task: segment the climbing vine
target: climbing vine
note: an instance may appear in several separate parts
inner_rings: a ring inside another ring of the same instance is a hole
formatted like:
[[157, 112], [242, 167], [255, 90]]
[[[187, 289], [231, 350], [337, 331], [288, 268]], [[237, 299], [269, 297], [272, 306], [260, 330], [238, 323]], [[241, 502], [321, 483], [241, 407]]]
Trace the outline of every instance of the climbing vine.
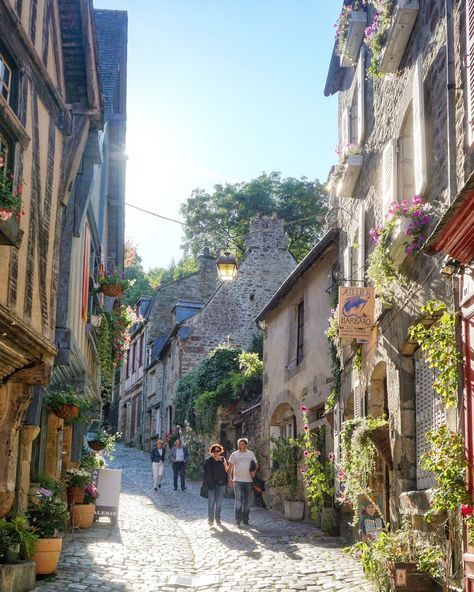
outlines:
[[458, 399], [458, 372], [461, 356], [457, 349], [456, 330], [456, 314], [447, 310], [446, 305], [439, 301], [430, 301], [421, 309], [422, 313], [439, 317], [431, 327], [427, 327], [421, 322], [409, 328], [409, 336], [420, 345], [423, 356], [429, 367], [437, 371], [437, 375], [433, 383], [433, 389], [443, 400], [447, 407], [453, 407], [457, 405]]
[[357, 525], [359, 518], [358, 502], [361, 497], [368, 499], [379, 511], [380, 515], [384, 514], [378, 507], [375, 497], [369, 487], [370, 476], [374, 475], [377, 455], [377, 450], [371, 437], [376, 429], [389, 426], [387, 420], [383, 417], [376, 418], [369, 417], [365, 418], [357, 418], [343, 422], [341, 434], [341, 445], [342, 459], [339, 467], [338, 476], [342, 486], [340, 501], [350, 503], [354, 511], [353, 526]]

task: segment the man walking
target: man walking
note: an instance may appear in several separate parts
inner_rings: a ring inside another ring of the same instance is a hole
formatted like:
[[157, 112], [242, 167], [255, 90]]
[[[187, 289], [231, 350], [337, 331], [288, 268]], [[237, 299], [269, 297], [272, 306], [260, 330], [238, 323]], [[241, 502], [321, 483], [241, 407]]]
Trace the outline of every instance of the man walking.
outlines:
[[[232, 453], [229, 459], [229, 486], [234, 487], [235, 495], [235, 521], [239, 527], [243, 521], [244, 526], [249, 524], [250, 501], [252, 493], [252, 487], [253, 477], [258, 467], [256, 458], [253, 452], [247, 449], [248, 441], [245, 437], [238, 440], [238, 449]], [[253, 462], [252, 468], [255, 470], [251, 472], [251, 464]]]
[[185, 479], [185, 467], [189, 457], [189, 453], [187, 447], [182, 445], [182, 441], [179, 439], [177, 439], [174, 446], [171, 451], [170, 456], [172, 463], [173, 468], [173, 472], [174, 490], [178, 490], [178, 474], [180, 477], [180, 483], [182, 491], [186, 490]]

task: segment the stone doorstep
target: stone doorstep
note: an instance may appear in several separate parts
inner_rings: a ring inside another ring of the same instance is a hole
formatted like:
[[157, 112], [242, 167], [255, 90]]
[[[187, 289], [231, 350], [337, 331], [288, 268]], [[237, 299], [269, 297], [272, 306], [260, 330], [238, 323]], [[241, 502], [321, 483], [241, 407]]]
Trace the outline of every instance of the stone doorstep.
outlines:
[[1, 592], [27, 592], [35, 590], [36, 580], [36, 564], [32, 561], [19, 561], [14, 563], [0, 564], [0, 588]]

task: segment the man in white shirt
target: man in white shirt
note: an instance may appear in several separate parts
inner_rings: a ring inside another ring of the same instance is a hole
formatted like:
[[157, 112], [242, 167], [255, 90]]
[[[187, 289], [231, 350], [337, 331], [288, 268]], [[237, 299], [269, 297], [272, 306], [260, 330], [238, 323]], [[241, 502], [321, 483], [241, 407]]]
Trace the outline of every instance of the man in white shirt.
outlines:
[[172, 462], [173, 472], [173, 480], [174, 490], [177, 490], [178, 486], [178, 474], [180, 477], [180, 483], [182, 491], [186, 490], [185, 479], [185, 467], [189, 457], [189, 453], [187, 447], [182, 445], [181, 439], [177, 439], [174, 446], [171, 451], [170, 457]]
[[[252, 492], [252, 486], [253, 478], [257, 469], [257, 460], [253, 452], [247, 449], [248, 441], [245, 437], [238, 440], [238, 449], [232, 453], [229, 459], [229, 486], [234, 487], [235, 495], [235, 521], [239, 527], [243, 521], [244, 526], [249, 524], [249, 519], [250, 503]], [[252, 473], [250, 469], [252, 461], [254, 465]]]

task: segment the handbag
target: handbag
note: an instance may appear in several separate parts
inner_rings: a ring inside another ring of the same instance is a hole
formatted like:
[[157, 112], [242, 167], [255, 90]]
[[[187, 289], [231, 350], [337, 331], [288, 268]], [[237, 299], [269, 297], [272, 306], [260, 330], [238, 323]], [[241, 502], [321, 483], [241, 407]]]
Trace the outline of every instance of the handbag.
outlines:
[[201, 486], [200, 491], [200, 496], [204, 498], [208, 498], [208, 489], [207, 484], [203, 483]]

